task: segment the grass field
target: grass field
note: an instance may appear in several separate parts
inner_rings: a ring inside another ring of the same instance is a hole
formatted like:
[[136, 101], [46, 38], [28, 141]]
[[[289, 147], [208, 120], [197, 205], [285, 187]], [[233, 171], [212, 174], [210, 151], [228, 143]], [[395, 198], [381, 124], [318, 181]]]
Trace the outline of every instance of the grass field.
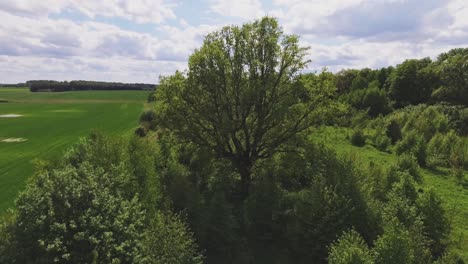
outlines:
[[[465, 261], [468, 261], [468, 189], [460, 184], [452, 177], [447, 169], [443, 169], [436, 171], [425, 169], [420, 169], [423, 176], [423, 182], [422, 187], [426, 189], [434, 189], [439, 196], [444, 200], [445, 207], [452, 225], [451, 240], [456, 251], [463, 257]], [[396, 161], [396, 155], [391, 153], [380, 151], [368, 144], [363, 147], [359, 147], [353, 146], [347, 138], [348, 130], [344, 128], [324, 127], [312, 133], [311, 138], [313, 141], [320, 142], [334, 149], [340, 154], [355, 155], [362, 159], [383, 165], [387, 165]], [[465, 178], [468, 178], [468, 172], [465, 170]]]
[[[60, 156], [68, 147], [77, 142], [79, 138], [85, 136], [93, 129], [97, 129], [109, 134], [123, 135], [132, 133], [138, 122], [138, 117], [142, 110], [148, 94], [148, 91], [86, 91], [55, 93], [31, 93], [28, 89], [10, 88], [0, 88], [0, 99], [7, 100], [9, 103], [0, 103], [0, 115], [16, 114], [22, 116], [13, 118], [0, 117], [0, 214], [8, 208], [12, 207], [18, 191], [24, 187], [26, 179], [32, 174], [32, 165], [31, 161], [37, 158], [42, 159], [52, 159]], [[24, 142], [2, 142], [6, 139], [24, 139]]]

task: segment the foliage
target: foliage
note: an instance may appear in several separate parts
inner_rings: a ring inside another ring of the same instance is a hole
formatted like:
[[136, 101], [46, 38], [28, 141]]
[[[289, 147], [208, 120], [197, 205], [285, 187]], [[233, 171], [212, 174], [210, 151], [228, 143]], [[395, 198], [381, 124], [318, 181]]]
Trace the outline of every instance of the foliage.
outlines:
[[63, 81], [63, 82], [48, 80], [31, 80], [26, 83], [30, 88], [30, 91], [33, 92], [48, 91], [55, 92], [72, 91], [95, 90], [153, 90], [156, 86], [153, 84], [141, 84], [137, 83], [131, 84], [111, 82], [82, 81], [69, 81], [71, 82]]
[[151, 130], [156, 130], [157, 128], [156, 117], [156, 113], [152, 110], [146, 110], [140, 115], [140, 119], [139, 120], [140, 124], [144, 126], [146, 129]]
[[156, 109], [159, 125], [170, 130], [182, 139], [213, 150], [217, 156], [229, 160], [240, 175], [240, 186], [241, 200], [247, 197], [252, 179], [251, 172], [258, 160], [269, 158], [290, 140], [321, 120], [326, 120], [332, 108], [331, 97], [335, 89], [328, 81], [324, 82], [319, 78], [312, 82], [304, 82], [297, 77], [307, 63], [306, 57], [308, 48], [300, 47], [297, 35], [284, 35], [276, 19], [266, 17], [251, 23], [245, 24], [241, 27], [229, 26], [206, 36], [202, 47], [194, 52], [190, 57], [188, 70], [186, 74], [178, 72], [171, 76], [161, 78], [156, 94]]
[[375, 117], [381, 114], [385, 115], [391, 112], [391, 104], [386, 92], [378, 87], [378, 81], [373, 81], [375, 82], [370, 83], [368, 88], [364, 89], [357, 89], [353, 90], [349, 93], [343, 96], [344, 100], [354, 107], [358, 109], [363, 109], [367, 110], [370, 116]]
[[429, 141], [427, 149], [428, 155], [428, 165], [432, 167], [436, 167], [440, 166], [447, 167], [454, 167], [458, 166], [461, 167], [466, 166], [468, 154], [467, 150], [467, 146], [465, 140], [457, 135], [454, 131], [450, 131], [449, 133], [445, 134], [439, 133], [435, 134], [433, 138]]
[[330, 264], [369, 264], [373, 263], [373, 257], [371, 252], [365, 242], [360, 235], [360, 234], [353, 230], [345, 233], [336, 241], [331, 245], [329, 253], [328, 262]]
[[386, 229], [383, 235], [378, 238], [375, 243], [375, 248], [373, 249], [376, 255], [375, 260], [375, 264], [392, 264], [411, 263], [415, 263], [415, 258], [419, 258], [421, 256], [416, 256], [412, 248], [411, 242], [412, 238], [410, 233], [405, 228], [401, 223], [399, 223], [395, 220], [394, 220], [386, 225]]
[[414, 156], [410, 154], [402, 154], [402, 155], [398, 157], [396, 165], [398, 171], [403, 172], [407, 172], [416, 182], [421, 183], [422, 181], [422, 177], [419, 171], [419, 167], [418, 162]]
[[358, 129], [354, 129], [352, 133], [350, 139], [351, 144], [355, 145], [353, 146], [357, 146], [361, 147], [365, 145], [366, 139], [364, 134], [362, 130]]
[[419, 165], [424, 167], [426, 163], [426, 144], [423, 137], [419, 135], [416, 131], [413, 131], [406, 133], [402, 140], [397, 143], [395, 147], [395, 151], [397, 155], [401, 155], [404, 153], [415, 156]]
[[447, 240], [450, 230], [450, 224], [442, 204], [442, 200], [436, 194], [433, 190], [429, 190], [429, 191], [420, 196], [417, 202], [417, 207], [422, 217], [424, 235], [429, 238], [429, 247], [431, 251], [433, 257], [437, 257], [441, 256], [444, 251], [447, 244]]
[[203, 263], [203, 256], [199, 253], [199, 249], [194, 240], [193, 236], [185, 222], [181, 218], [181, 216], [173, 214], [173, 213], [169, 211], [167, 212], [158, 212], [153, 219], [150, 220], [149, 228], [147, 230], [144, 235], [142, 260], [140, 258], [141, 263], [146, 263], [163, 264], [167, 263], [190, 264], [199, 264]]
[[85, 162], [77, 168], [71, 167], [45, 172], [35, 176], [28, 185], [27, 189], [19, 197], [17, 203], [16, 237], [19, 248], [18, 261], [23, 263], [35, 261], [40, 263], [61, 262], [102, 262], [111, 263], [132, 262], [141, 254], [140, 247], [141, 236], [144, 226], [145, 215], [136, 197], [127, 200], [118, 187], [121, 182], [125, 177], [125, 172], [118, 170], [108, 174], [101, 169], [96, 169]]
[[447, 117], [435, 106], [417, 105], [419, 106], [411, 106], [403, 109], [395, 113], [393, 118], [398, 121], [402, 129], [403, 134], [413, 131], [417, 132], [424, 137], [424, 139], [427, 143], [435, 133], [439, 132], [443, 133], [448, 131], [449, 126], [449, 122]]
[[436, 66], [440, 74], [442, 81], [442, 86], [433, 92], [432, 96], [435, 100], [448, 102], [468, 106], [468, 48], [451, 49], [449, 52], [440, 54], [436, 62]]
[[399, 108], [409, 105], [414, 105], [426, 102], [430, 97], [432, 92], [437, 86], [439, 82], [439, 78], [434, 72], [434, 70], [431, 66], [431, 61], [428, 57], [420, 60], [414, 59], [405, 61], [397, 66], [389, 78], [390, 86], [390, 97], [396, 102], [395, 106]]

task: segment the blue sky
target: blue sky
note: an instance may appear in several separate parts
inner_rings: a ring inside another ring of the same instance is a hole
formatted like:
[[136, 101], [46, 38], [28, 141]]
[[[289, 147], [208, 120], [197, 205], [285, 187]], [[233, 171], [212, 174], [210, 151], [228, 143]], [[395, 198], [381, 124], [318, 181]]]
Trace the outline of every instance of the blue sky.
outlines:
[[379, 67], [397, 64], [408, 58], [435, 57], [440, 53], [456, 47], [468, 47], [468, 0], [271, 0], [205, 0], [201, 1], [159, 0], [0, 0], [0, 16], [2, 20], [0, 27], [0, 83], [14, 83], [34, 79], [74, 80], [79, 79], [108, 81], [156, 83], [159, 75], [167, 75], [186, 68], [188, 56], [201, 44], [204, 35], [227, 24], [241, 24], [268, 15], [278, 18], [285, 32], [300, 35], [302, 45], [311, 47], [309, 58], [311, 62], [307, 70], [314, 71], [326, 67], [332, 71], [348, 68]]

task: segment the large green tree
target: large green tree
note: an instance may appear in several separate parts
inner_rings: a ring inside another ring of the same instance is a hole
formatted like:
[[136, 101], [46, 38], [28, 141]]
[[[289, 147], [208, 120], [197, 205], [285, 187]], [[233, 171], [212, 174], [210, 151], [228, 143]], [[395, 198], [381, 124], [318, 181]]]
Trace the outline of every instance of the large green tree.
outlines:
[[242, 201], [247, 197], [252, 179], [252, 172], [258, 160], [269, 158], [296, 135], [310, 127], [322, 117], [326, 117], [324, 106], [330, 102], [334, 88], [330, 81], [325, 78], [316, 78], [312, 81], [301, 79], [299, 74], [306, 66], [308, 62], [306, 58], [308, 48], [300, 46], [298, 36], [284, 34], [276, 19], [267, 17], [241, 26], [229, 26], [206, 36], [203, 45], [192, 54], [189, 59], [188, 71], [184, 73], [178, 72], [174, 75], [161, 78], [156, 94], [156, 109], [160, 125], [172, 131], [182, 139], [213, 150], [218, 157], [228, 159], [240, 174], [239, 196]]
[[428, 58], [418, 60], [418, 59], [407, 60], [397, 66], [395, 70], [391, 74], [389, 79], [390, 87], [390, 96], [395, 102], [395, 107], [403, 107], [409, 105], [414, 105], [426, 102], [430, 97], [433, 90], [438, 87], [440, 81], [434, 69], [431, 65], [432, 61]]
[[468, 105], [468, 48], [463, 48], [449, 50], [449, 52], [440, 54], [436, 62], [437, 68], [439, 71], [440, 76], [442, 80], [442, 85], [439, 89], [435, 90], [432, 96], [435, 99], [441, 101], [446, 101], [457, 104]]

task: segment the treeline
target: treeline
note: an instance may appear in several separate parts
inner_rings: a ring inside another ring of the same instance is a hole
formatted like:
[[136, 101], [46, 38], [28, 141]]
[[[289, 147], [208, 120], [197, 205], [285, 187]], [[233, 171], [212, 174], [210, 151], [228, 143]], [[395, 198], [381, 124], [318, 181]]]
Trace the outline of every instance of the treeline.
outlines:
[[73, 81], [63, 81], [63, 82], [48, 80], [31, 80], [26, 83], [29, 87], [31, 92], [39, 92], [44, 91], [55, 92], [72, 91], [95, 90], [154, 90], [156, 84], [130, 83], [108, 82], [86, 81], [81, 80]]
[[334, 81], [342, 100], [359, 109], [366, 109], [371, 116], [375, 116], [388, 114], [394, 109], [402, 108], [406, 106], [424, 103], [428, 104], [445, 103], [456, 105], [468, 106], [468, 48], [457, 48], [441, 54], [433, 61], [429, 58], [407, 60], [395, 67], [392, 66], [375, 70], [367, 68], [359, 70], [355, 69], [347, 69], [331, 75], [331, 79]]
[[6, 84], [0, 83], [0, 87], [18, 87], [16, 88], [22, 87], [26, 87], [27, 85], [26, 83], [22, 83], [10, 84]]

